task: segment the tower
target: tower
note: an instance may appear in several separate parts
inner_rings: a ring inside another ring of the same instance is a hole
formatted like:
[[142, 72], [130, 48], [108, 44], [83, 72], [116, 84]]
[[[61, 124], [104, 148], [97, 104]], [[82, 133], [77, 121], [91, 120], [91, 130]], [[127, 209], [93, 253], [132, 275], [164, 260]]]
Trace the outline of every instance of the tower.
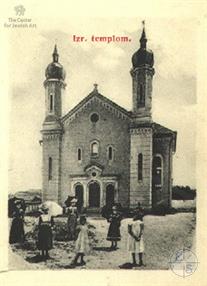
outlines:
[[62, 131], [61, 117], [62, 115], [62, 94], [64, 89], [66, 85], [64, 81], [65, 79], [65, 72], [62, 65], [59, 62], [59, 56], [57, 50], [56, 44], [52, 55], [53, 59], [52, 63], [48, 65], [45, 72], [46, 80], [44, 81], [45, 93], [45, 119], [43, 123], [43, 127], [41, 131], [42, 135], [43, 156], [42, 160], [43, 164], [42, 173], [43, 177], [42, 181], [43, 185], [43, 201], [50, 200], [58, 202], [62, 201], [61, 200], [60, 185], [61, 153]]
[[152, 81], [154, 73], [154, 67], [153, 69], [154, 59], [153, 52], [147, 49], [147, 40], [145, 31], [144, 20], [143, 22], [143, 29], [142, 34], [140, 40], [140, 48], [136, 51], [132, 57], [132, 64], [133, 66], [130, 72], [132, 77], [133, 102], [133, 112], [137, 122], [151, 122], [151, 107], [152, 85]]
[[132, 77], [132, 91], [133, 105], [132, 116], [133, 120], [130, 129], [130, 202], [130, 206], [132, 207], [136, 206], [139, 201], [146, 207], [151, 207], [152, 185], [152, 165], [153, 143], [153, 135], [151, 113], [152, 81], [154, 73], [154, 69], [153, 67], [154, 61], [153, 52], [147, 49], [147, 40], [143, 21], [143, 29], [140, 40], [140, 48], [132, 55], [132, 68], [130, 72]]

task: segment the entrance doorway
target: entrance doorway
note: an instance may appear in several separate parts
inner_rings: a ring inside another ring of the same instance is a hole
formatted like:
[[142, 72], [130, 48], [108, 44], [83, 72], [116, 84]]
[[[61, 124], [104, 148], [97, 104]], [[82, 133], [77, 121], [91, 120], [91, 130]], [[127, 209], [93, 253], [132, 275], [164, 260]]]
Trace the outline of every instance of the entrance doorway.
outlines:
[[78, 211], [79, 212], [81, 212], [81, 210], [83, 206], [83, 186], [81, 184], [77, 184], [79, 185], [76, 185], [75, 190], [75, 195], [77, 199], [77, 205], [76, 203]]
[[107, 184], [106, 191], [106, 206], [107, 206], [111, 207], [114, 203], [114, 199], [115, 195], [114, 185], [113, 184], [109, 184], [108, 186]]
[[91, 182], [89, 185], [89, 207], [100, 207], [100, 185], [96, 182]]

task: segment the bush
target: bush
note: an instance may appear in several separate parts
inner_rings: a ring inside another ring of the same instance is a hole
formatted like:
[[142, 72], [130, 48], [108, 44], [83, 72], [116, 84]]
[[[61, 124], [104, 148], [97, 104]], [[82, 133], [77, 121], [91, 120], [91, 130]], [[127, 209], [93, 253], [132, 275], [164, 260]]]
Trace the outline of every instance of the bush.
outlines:
[[192, 189], [188, 186], [173, 186], [172, 191], [172, 199], [175, 200], [194, 200], [196, 196], [196, 190], [194, 189]]
[[[68, 241], [68, 234], [67, 223], [66, 221], [56, 220], [55, 219], [55, 223], [53, 233], [54, 240], [59, 241]], [[26, 233], [26, 240], [32, 240], [37, 241], [38, 233], [38, 225], [35, 225], [32, 230]], [[95, 239], [95, 227], [92, 225], [91, 224], [87, 224], [88, 228], [88, 232], [89, 236], [91, 239]]]

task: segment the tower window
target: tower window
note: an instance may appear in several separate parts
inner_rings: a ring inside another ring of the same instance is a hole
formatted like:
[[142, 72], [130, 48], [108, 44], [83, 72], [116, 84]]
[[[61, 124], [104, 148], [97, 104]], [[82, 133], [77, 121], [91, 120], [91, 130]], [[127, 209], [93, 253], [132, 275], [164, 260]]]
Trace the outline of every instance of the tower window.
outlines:
[[99, 150], [99, 144], [96, 140], [95, 142], [92, 142], [91, 145], [91, 155], [94, 156], [98, 156]]
[[162, 159], [161, 155], [155, 155], [153, 159], [153, 185], [156, 187], [160, 187], [162, 186], [163, 176], [163, 168]]
[[54, 111], [53, 110], [53, 94], [50, 94], [50, 112]]
[[48, 180], [52, 180], [52, 159], [53, 158], [49, 157], [48, 164]]
[[112, 161], [113, 159], [113, 148], [114, 147], [110, 146], [108, 148], [108, 160]]
[[82, 152], [81, 148], [78, 148], [78, 161], [81, 161], [82, 159]]
[[137, 101], [137, 105], [138, 109], [140, 107], [144, 107], [145, 105], [145, 89], [143, 84], [140, 84], [138, 90]]
[[142, 181], [143, 179], [143, 156], [140, 152], [138, 155], [138, 181]]

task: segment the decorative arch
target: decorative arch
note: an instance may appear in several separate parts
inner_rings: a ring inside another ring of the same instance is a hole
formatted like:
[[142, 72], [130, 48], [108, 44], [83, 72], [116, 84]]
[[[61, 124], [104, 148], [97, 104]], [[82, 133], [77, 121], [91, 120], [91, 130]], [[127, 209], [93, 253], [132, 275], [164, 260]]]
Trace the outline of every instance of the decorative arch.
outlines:
[[114, 157], [114, 149], [112, 145], [109, 145], [107, 148], [107, 158], [109, 161], [113, 161]]
[[54, 101], [54, 97], [52, 93], [49, 95], [49, 102], [50, 108], [50, 112], [53, 112]]
[[106, 186], [106, 206], [112, 206], [114, 204], [115, 200], [115, 185], [112, 183], [108, 183]]
[[145, 89], [144, 84], [140, 84], [139, 88], [140, 90], [139, 89], [140, 95], [140, 106], [143, 107], [145, 106]]
[[100, 184], [97, 180], [93, 180], [89, 182], [88, 185], [89, 202], [89, 207], [96, 208], [96, 207], [100, 207], [100, 202], [101, 188]]
[[143, 179], [143, 155], [144, 154], [140, 153], [138, 155], [138, 181], [142, 181]]
[[52, 161], [52, 157], [49, 157], [48, 162], [48, 180], [52, 180], [52, 170], [53, 172], [52, 168], [53, 170]]
[[74, 190], [75, 196], [77, 199], [77, 205], [76, 203], [78, 211], [81, 212], [81, 210], [83, 206], [84, 200], [84, 190], [83, 185], [79, 182], [74, 185]]
[[153, 180], [153, 186], [156, 187], [162, 187], [163, 183], [163, 158], [161, 154], [155, 154], [153, 157], [153, 164], [152, 168]]
[[90, 144], [90, 148], [91, 156], [95, 157], [99, 155], [99, 141], [97, 140], [93, 140]]
[[77, 150], [77, 158], [79, 162], [82, 161], [82, 148], [79, 147]]

